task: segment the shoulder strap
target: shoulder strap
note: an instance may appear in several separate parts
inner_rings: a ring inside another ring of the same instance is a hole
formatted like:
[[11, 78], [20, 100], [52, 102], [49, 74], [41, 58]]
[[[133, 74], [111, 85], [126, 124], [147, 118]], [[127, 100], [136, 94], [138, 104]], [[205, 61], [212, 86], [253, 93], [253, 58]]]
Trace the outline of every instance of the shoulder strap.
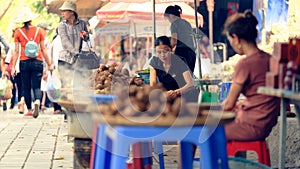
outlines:
[[37, 35], [39, 30], [39, 27], [37, 27], [35, 35], [34, 34], [34, 39], [33, 40], [35, 41]]
[[[19, 30], [21, 34], [22, 34], [25, 39], [29, 41], [28, 37], [27, 37], [23, 31], [22, 32], [21, 27]], [[35, 41], [37, 35], [39, 30], [39, 27], [37, 27], [34, 37], [33, 41], [34, 40]]]
[[28, 41], [30, 40], [28, 38], [23, 31], [22, 31], [20, 27], [19, 30], [23, 37]]

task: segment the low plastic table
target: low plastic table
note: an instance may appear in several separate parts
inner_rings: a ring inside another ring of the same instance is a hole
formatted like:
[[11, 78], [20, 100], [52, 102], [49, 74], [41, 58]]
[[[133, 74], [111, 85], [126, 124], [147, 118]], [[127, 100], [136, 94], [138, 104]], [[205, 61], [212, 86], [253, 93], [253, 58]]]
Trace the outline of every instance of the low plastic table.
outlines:
[[[122, 125], [122, 121], [117, 117], [105, 118], [101, 118], [101, 115], [95, 115], [99, 117], [93, 118], [98, 124], [98, 131], [95, 138], [96, 146], [95, 144], [94, 161], [93, 165], [94, 169], [125, 169], [130, 145], [139, 142], [150, 142], [179, 141], [182, 147], [181, 152], [181, 161], [185, 169], [192, 169], [193, 165], [192, 148], [192, 143], [199, 147], [201, 155], [199, 168], [212, 169], [218, 168], [218, 161], [220, 160], [223, 169], [228, 169], [228, 162], [226, 146], [226, 139], [223, 124], [234, 120], [234, 114], [230, 112], [230, 116], [222, 116], [219, 122], [220, 125], [205, 125], [205, 123], [209, 117], [203, 121], [202, 125], [186, 126], [182, 123], [176, 123], [182, 125], [156, 126], [147, 125], [141, 126], [133, 125], [129, 125], [127, 120], [122, 120], [127, 125]], [[182, 122], [187, 121], [187, 119], [183, 119]], [[201, 120], [197, 121], [201, 123]], [[163, 125], [165, 124], [161, 123], [159, 124]]]

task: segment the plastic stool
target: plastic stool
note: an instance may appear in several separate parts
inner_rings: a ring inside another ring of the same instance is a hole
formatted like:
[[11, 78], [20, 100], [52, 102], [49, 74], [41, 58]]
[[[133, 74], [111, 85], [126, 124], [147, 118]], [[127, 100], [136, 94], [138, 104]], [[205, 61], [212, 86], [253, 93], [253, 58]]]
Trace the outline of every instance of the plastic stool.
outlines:
[[246, 142], [238, 141], [231, 141], [227, 143], [227, 148], [228, 156], [235, 156], [237, 152], [246, 151], [251, 150], [256, 152], [258, 156], [258, 162], [265, 165], [270, 166], [271, 166], [270, 159], [270, 155], [269, 150], [267, 144], [265, 140], [261, 141], [249, 141], [251, 142], [244, 141]]

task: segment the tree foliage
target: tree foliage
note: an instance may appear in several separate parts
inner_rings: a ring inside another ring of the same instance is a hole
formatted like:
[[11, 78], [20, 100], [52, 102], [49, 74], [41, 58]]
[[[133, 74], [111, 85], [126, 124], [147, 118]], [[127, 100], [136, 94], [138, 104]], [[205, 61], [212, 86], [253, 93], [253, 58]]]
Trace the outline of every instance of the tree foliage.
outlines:
[[[22, 7], [26, 6], [30, 7], [33, 12], [39, 14], [39, 17], [33, 20], [33, 25], [36, 25], [41, 22], [45, 22], [54, 29], [50, 30], [47, 36], [51, 40], [55, 33], [55, 29], [59, 23], [60, 21], [60, 16], [56, 14], [49, 13], [48, 14], [47, 9], [48, 8], [43, 5], [43, 0], [10, 0], [12, 3], [0, 19], [0, 31], [3, 32], [8, 39], [11, 37], [12, 29], [23, 26], [22, 24], [15, 24], [14, 20], [18, 14], [18, 13]], [[4, 6], [0, 6], [0, 10], [4, 12]]]

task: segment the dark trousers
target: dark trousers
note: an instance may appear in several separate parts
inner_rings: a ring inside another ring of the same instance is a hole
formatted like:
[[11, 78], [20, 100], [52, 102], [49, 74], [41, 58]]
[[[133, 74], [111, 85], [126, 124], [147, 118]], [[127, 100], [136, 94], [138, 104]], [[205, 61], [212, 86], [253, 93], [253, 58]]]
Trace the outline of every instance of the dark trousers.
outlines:
[[42, 98], [42, 93], [40, 89], [41, 80], [43, 72], [43, 62], [40, 61], [35, 59], [30, 59], [28, 60], [24, 60], [20, 61], [20, 69], [22, 85], [22, 90], [26, 105], [28, 110], [32, 109], [31, 103], [32, 103], [31, 90], [32, 88], [33, 92], [34, 98], [40, 100], [40, 103]]
[[18, 102], [22, 101], [21, 100], [21, 97], [23, 97], [22, 87], [21, 74], [19, 73], [17, 73], [13, 80], [14, 80], [15, 84], [16, 82], [18, 97]]
[[62, 110], [60, 105], [55, 102], [53, 102], [54, 111], [58, 110]]
[[17, 91], [16, 86], [16, 81], [13, 77], [12, 79], [12, 76], [10, 76], [10, 80], [13, 85], [12, 92], [11, 104], [10, 107], [13, 108], [15, 104]]
[[176, 47], [174, 54], [182, 58], [182, 60], [184, 60], [192, 73], [194, 72], [195, 65], [196, 59], [196, 53], [191, 49], [187, 47], [183, 47], [179, 48]]

